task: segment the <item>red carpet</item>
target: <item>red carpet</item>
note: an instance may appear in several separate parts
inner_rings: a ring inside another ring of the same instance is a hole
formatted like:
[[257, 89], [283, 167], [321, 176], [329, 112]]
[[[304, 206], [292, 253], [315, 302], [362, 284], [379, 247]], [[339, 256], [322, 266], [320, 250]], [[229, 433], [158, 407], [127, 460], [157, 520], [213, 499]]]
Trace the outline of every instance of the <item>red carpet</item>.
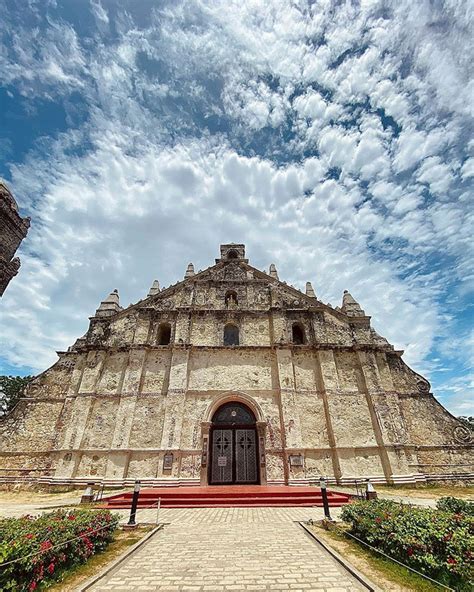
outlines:
[[[168, 487], [145, 488], [140, 491], [138, 507], [143, 508], [151, 506], [161, 499], [161, 507], [166, 508], [226, 507], [256, 507], [263, 506], [274, 507], [307, 506], [323, 506], [321, 491], [319, 487], [259, 486], [246, 486]], [[103, 498], [101, 506], [108, 508], [124, 509], [130, 508], [133, 492], [128, 492]], [[328, 490], [328, 499], [330, 507], [337, 507], [349, 502], [349, 495]]]

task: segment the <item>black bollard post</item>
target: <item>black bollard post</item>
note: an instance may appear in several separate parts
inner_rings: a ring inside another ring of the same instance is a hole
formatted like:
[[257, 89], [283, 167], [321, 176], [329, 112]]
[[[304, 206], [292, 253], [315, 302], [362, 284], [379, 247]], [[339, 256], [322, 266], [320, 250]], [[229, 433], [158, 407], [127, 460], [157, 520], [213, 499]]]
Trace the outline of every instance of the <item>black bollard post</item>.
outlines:
[[327, 491], [326, 481], [324, 477], [320, 477], [320, 485], [323, 501], [324, 511], [325, 517], [327, 520], [331, 520], [331, 519], [328, 500]]
[[140, 480], [136, 480], [135, 482], [131, 508], [130, 517], [128, 522], [128, 526], [135, 526], [136, 524], [136, 514], [140, 489]]

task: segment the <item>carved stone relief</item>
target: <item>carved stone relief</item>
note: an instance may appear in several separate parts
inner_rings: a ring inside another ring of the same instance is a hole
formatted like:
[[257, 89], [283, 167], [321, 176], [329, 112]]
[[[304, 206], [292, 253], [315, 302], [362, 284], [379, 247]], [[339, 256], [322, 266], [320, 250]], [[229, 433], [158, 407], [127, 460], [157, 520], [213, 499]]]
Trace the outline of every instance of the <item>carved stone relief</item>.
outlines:
[[473, 440], [473, 433], [467, 427], [463, 426], [456, 426], [453, 431], [453, 435], [455, 440], [461, 444], [470, 444]]
[[408, 440], [407, 431], [403, 417], [392, 409], [386, 404], [378, 404], [375, 409], [379, 424], [381, 427], [385, 437], [390, 443], [399, 444], [405, 444]]

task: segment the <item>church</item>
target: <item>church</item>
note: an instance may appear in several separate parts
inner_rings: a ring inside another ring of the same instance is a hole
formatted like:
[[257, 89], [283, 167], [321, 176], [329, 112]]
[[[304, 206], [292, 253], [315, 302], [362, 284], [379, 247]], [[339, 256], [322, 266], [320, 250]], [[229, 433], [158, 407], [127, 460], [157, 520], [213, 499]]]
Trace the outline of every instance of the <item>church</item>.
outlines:
[[471, 432], [435, 400], [428, 381], [406, 365], [400, 352], [372, 328], [370, 318], [347, 290], [339, 308], [320, 302], [309, 281], [304, 293], [280, 280], [274, 264], [265, 273], [249, 264], [243, 244], [223, 244], [214, 265], [197, 273], [189, 263], [183, 280], [162, 290], [155, 280], [147, 297], [123, 309], [116, 290], [101, 302], [85, 335], [59, 356], [58, 362], [34, 379], [16, 407], [0, 421], [0, 480], [4, 482], [35, 478], [50, 484], [79, 484], [90, 481], [125, 486], [140, 478], [144, 484], [230, 485], [234, 484], [295, 485], [312, 483], [322, 475], [338, 485], [365, 478], [381, 483], [410, 483], [449, 479], [466, 480], [473, 477]]

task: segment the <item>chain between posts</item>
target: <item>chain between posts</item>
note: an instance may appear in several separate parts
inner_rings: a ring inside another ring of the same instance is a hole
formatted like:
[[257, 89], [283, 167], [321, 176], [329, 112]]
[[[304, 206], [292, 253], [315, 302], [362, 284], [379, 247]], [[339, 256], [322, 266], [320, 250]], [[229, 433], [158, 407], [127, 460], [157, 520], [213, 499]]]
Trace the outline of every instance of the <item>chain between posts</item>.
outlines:
[[442, 588], [451, 592], [456, 592], [456, 590], [439, 582], [438, 581], [394, 558], [377, 548], [369, 544], [361, 539], [339, 527], [332, 522], [333, 529], [344, 536], [348, 536], [390, 560], [399, 565], [429, 581], [434, 583]]

